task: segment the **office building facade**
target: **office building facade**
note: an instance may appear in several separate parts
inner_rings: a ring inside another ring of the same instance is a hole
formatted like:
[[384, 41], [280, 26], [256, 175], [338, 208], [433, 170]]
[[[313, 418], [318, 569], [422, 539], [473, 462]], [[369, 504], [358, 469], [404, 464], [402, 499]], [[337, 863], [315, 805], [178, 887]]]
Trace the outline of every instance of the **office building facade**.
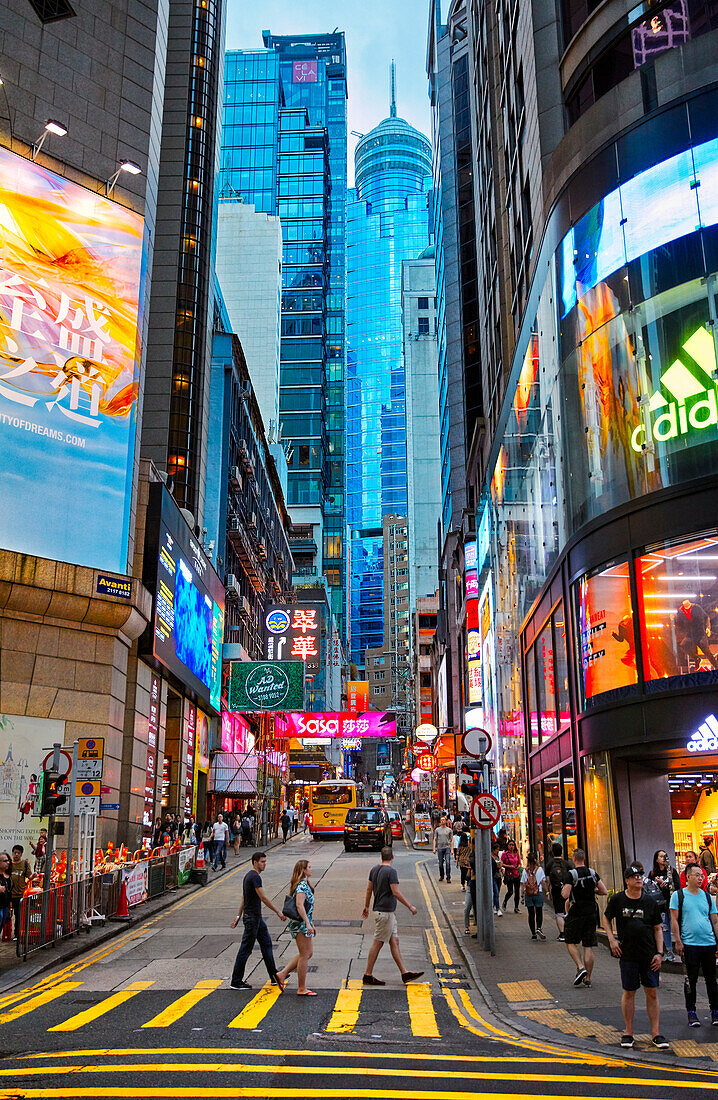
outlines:
[[426, 138], [397, 115], [394, 102], [389, 116], [358, 142], [355, 153], [355, 188], [350, 190], [347, 214], [347, 517], [350, 535], [351, 660], [363, 667], [365, 650], [384, 644], [384, 616], [382, 520], [387, 514], [407, 514], [406, 391], [402, 346], [401, 261], [418, 257], [430, 242], [429, 195], [431, 188], [431, 148]]
[[[477, 146], [475, 209], [493, 209], [495, 237], [477, 230], [481, 328], [480, 343], [486, 430], [468, 455], [468, 482], [475, 496], [475, 531], [458, 546], [459, 567], [475, 564], [479, 606], [475, 680], [485, 725], [499, 746], [495, 762], [506, 824], [518, 837], [545, 851], [554, 840], [584, 847], [609, 886], [619, 887], [624, 860], [651, 859], [656, 835], [677, 860], [714, 830], [716, 743], [713, 735], [718, 661], [712, 642], [716, 606], [713, 466], [716, 446], [714, 292], [718, 198], [715, 182], [715, 48], [718, 12], [713, 3], [674, 3], [627, 11], [622, 4], [563, 4], [555, 16], [521, 4], [474, 2], [466, 9], [471, 100]], [[490, 295], [500, 302], [498, 331], [490, 332]]]

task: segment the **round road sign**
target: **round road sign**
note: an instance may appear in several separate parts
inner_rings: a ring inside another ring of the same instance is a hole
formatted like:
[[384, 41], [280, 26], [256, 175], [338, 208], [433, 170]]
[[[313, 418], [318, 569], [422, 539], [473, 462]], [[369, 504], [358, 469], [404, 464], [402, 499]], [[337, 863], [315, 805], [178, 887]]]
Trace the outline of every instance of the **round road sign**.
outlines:
[[[59, 769], [61, 773], [69, 776], [72, 769], [72, 756], [65, 750], [61, 748], [59, 755], [65, 758], [67, 764], [66, 768], [62, 768], [62, 761]], [[51, 765], [54, 753], [54, 750], [51, 750], [44, 759], [42, 763], [42, 770], [48, 769]]]
[[478, 828], [485, 829], [493, 828], [499, 820], [501, 813], [501, 806], [497, 799], [491, 794], [487, 792], [477, 795], [473, 800], [471, 806], [471, 817], [473, 822]]
[[[462, 750], [464, 754], [477, 757], [488, 755], [492, 747], [492, 739], [490, 734], [486, 730], [479, 728], [474, 728], [466, 731], [462, 739]], [[485, 745], [482, 752], [482, 743]]]

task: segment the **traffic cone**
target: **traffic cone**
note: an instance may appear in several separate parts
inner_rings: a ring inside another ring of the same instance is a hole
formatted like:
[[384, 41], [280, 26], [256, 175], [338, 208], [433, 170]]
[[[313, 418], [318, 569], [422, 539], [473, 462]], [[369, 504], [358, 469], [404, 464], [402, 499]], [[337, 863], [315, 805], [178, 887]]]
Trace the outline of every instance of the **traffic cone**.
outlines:
[[204, 844], [200, 843], [197, 854], [195, 865], [196, 869], [204, 869], [205, 865]]
[[121, 885], [121, 889], [116, 913], [112, 919], [119, 921], [130, 921], [130, 917], [128, 904], [126, 880], [123, 878]]

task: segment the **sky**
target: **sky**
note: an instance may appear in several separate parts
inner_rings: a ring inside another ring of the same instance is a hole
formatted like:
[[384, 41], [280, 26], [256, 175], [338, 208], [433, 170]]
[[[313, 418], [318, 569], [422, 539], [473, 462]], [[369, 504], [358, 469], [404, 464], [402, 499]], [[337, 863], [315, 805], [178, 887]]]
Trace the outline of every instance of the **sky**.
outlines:
[[[226, 49], [262, 48], [262, 29], [269, 29], [275, 34], [331, 33], [336, 29], [345, 31], [347, 52], [348, 116], [348, 131], [367, 132], [389, 115], [389, 74], [391, 58], [397, 62], [397, 113], [430, 137], [429, 107], [425, 66], [428, 0], [301, 0], [228, 0]], [[357, 138], [349, 136], [349, 184], [353, 184], [353, 151]]]

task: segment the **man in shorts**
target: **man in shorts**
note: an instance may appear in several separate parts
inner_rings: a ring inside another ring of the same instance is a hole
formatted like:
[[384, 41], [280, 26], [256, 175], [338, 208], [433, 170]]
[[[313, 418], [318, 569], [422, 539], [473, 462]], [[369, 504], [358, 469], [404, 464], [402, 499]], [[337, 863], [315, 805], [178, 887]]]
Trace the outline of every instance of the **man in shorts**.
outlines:
[[[640, 863], [634, 862], [624, 870], [625, 889], [613, 895], [607, 904], [602, 923], [608, 937], [611, 953], [620, 960], [622, 991], [621, 1007], [624, 1020], [624, 1033], [621, 1039], [621, 1046], [628, 1049], [634, 1047], [633, 1024], [636, 990], [643, 985], [647, 1009], [652, 1031], [652, 1045], [658, 1049], [669, 1049], [669, 1044], [659, 1029], [659, 1009], [658, 992], [661, 965], [664, 953], [661, 914], [656, 902], [643, 891], [644, 868]], [[613, 932], [611, 923], [615, 920], [617, 937]]]
[[566, 904], [562, 891], [568, 879], [568, 873], [573, 867], [573, 863], [563, 857], [563, 848], [561, 843], [555, 841], [552, 846], [551, 856], [545, 862], [545, 872], [549, 882], [556, 923], [558, 931], [558, 942], [565, 942], [564, 931]]
[[397, 873], [392, 866], [393, 850], [392, 846], [386, 846], [381, 849], [381, 864], [373, 867], [370, 872], [362, 915], [362, 921], [369, 917], [369, 904], [373, 893], [373, 909], [375, 924], [374, 939], [369, 951], [366, 971], [363, 977], [363, 984], [367, 986], [383, 986], [387, 983], [373, 976], [373, 968], [384, 944], [388, 942], [392, 956], [401, 974], [404, 984], [417, 979], [423, 975], [423, 971], [417, 972], [408, 971], [404, 965], [399, 946], [398, 931], [395, 913], [398, 900], [415, 916], [418, 910], [402, 896], [398, 885], [399, 881]]
[[583, 985], [590, 988], [594, 959], [593, 949], [597, 943], [596, 929], [597, 921], [596, 895], [607, 896], [608, 890], [596, 871], [586, 866], [584, 850], [576, 849], [573, 854], [573, 867], [567, 874], [566, 884], [562, 888], [562, 899], [572, 901], [564, 923], [564, 936], [569, 953], [577, 968], [573, 983], [577, 987]]

